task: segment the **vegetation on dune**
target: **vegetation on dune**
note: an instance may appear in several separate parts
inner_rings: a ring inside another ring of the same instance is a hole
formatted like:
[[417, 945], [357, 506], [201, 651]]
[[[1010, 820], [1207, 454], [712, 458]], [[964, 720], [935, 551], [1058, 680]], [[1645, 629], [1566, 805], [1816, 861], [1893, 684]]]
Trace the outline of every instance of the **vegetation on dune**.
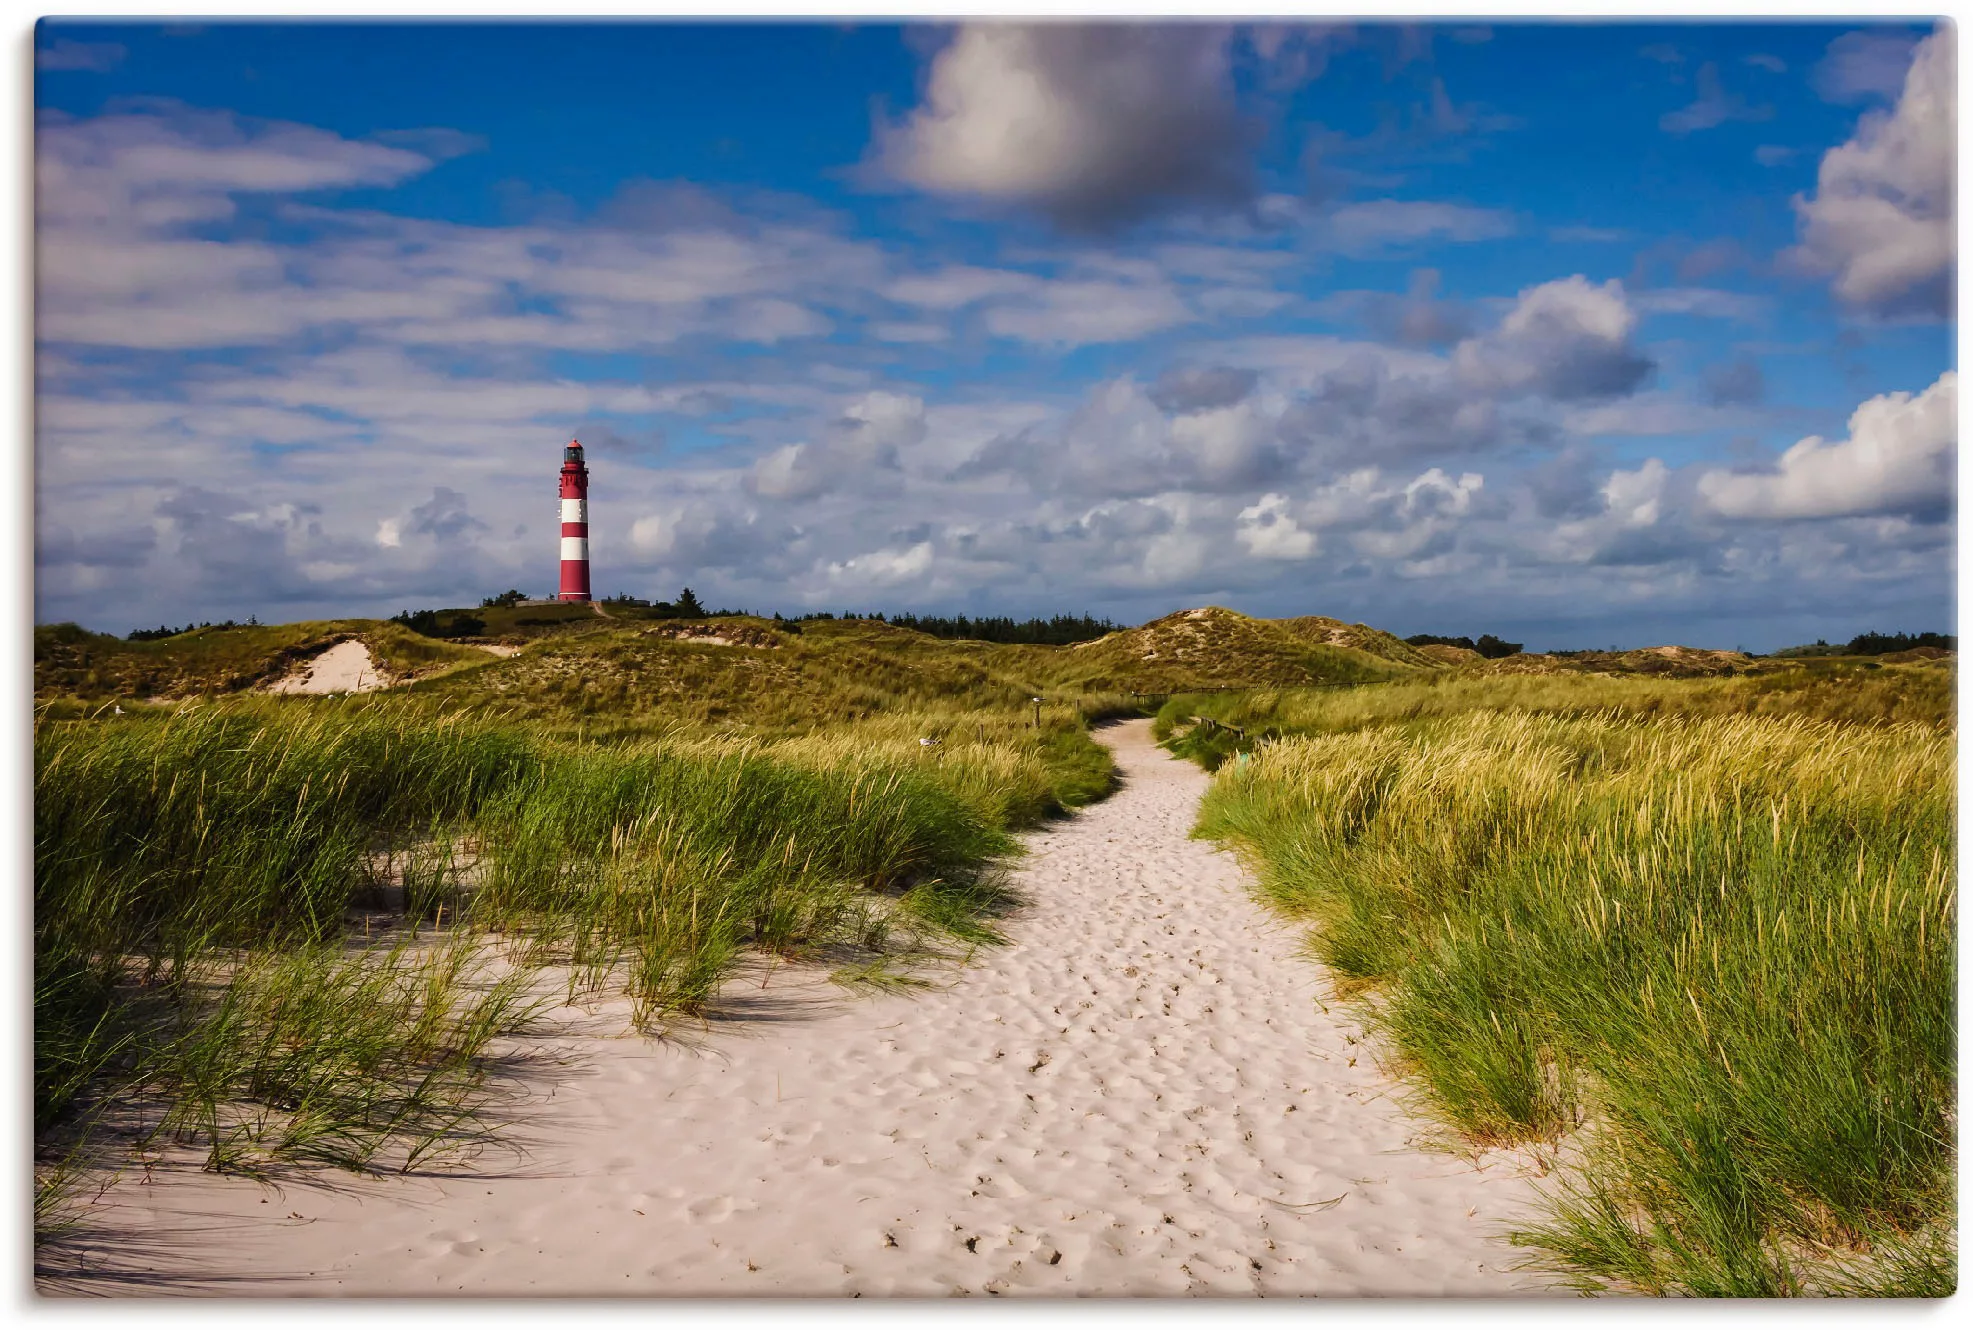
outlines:
[[34, 633], [36, 698], [67, 697], [82, 701], [113, 699], [182, 698], [236, 692], [269, 683], [341, 640], [360, 638], [381, 667], [398, 679], [414, 678], [489, 659], [485, 652], [423, 636], [395, 623], [372, 620], [334, 620], [277, 625], [217, 626], [181, 631], [164, 638], [123, 639], [65, 624], [37, 626]]
[[1155, 693], [1204, 688], [1360, 683], [1396, 677], [1432, 663], [1401, 641], [1372, 629], [1314, 617], [1286, 620], [1256, 619], [1214, 606], [1174, 613], [1144, 625], [1071, 647], [1056, 667], [1063, 682], [1093, 689]]
[[[1457, 672], [1413, 675], [1372, 688], [1326, 689], [1265, 689], [1226, 693], [1175, 694], [1165, 701], [1154, 725], [1156, 738], [1214, 771], [1230, 755], [1283, 735], [1343, 733], [1375, 725], [1416, 722], [1477, 712], [1516, 710], [1559, 716], [1623, 715], [1632, 717], [1748, 715], [1818, 719], [1861, 725], [1914, 724], [1946, 730], [1954, 725], [1955, 677], [1950, 660], [1880, 667], [1874, 662], [1811, 661], [1753, 675], [1691, 679], [1590, 674], [1478, 676]], [[1195, 718], [1207, 718], [1245, 733], [1189, 724]]]
[[[680, 618], [673, 606], [522, 605], [512, 592], [460, 613], [523, 651], [505, 656], [415, 630], [458, 631], [459, 620], [220, 626], [126, 641], [64, 625], [36, 628], [35, 1104], [45, 1221], [106, 1121], [121, 1139], [194, 1141], [214, 1168], [254, 1172], [296, 1163], [395, 1168], [485, 1142], [500, 1062], [554, 974], [562, 997], [620, 994], [640, 1024], [705, 1009], [747, 951], [839, 961], [845, 974], [878, 973], [891, 958], [992, 942], [1009, 832], [1104, 795], [1115, 776], [1087, 726], [1166, 694], [1157, 737], [1209, 768], [1251, 754], [1213, 788], [1204, 829], [1249, 847], [1275, 900], [1318, 924], [1318, 947], [1365, 998], [1445, 1120], [1481, 1140], [1545, 1139], [1576, 1130], [1594, 1164], [1530, 1241], [1582, 1279], [1694, 1292], [1933, 1291], [1950, 1280], [1950, 1155], [1952, 663], [1924, 653], [1771, 661], [1685, 650], [1495, 660], [1322, 617], [1266, 621], [1207, 607], [1065, 645], [949, 638], [881, 619]], [[352, 637], [405, 685], [361, 698], [271, 698], [249, 691]]]
[[1639, 679], [1459, 679], [1337, 692], [1174, 699], [1158, 727], [1214, 766], [1242, 742], [1221, 728], [1222, 748], [1184, 719], [1203, 710], [1283, 735], [1220, 774], [1206, 799], [1199, 832], [1244, 846], [1276, 906], [1313, 924], [1312, 945], [1369, 1013], [1432, 1112], [1477, 1142], [1571, 1142], [1546, 1220], [1514, 1236], [1585, 1285], [1707, 1295], [1944, 1294], [1954, 1288], [1954, 779], [1950, 672], [1925, 666], [1685, 682]]
[[[870, 959], [988, 943], [1005, 900], [993, 867], [1014, 848], [1007, 833], [1108, 791], [1110, 758], [1085, 732], [1086, 698], [1032, 706], [1030, 688], [968, 664], [965, 650], [898, 630], [952, 658], [926, 677], [855, 629], [832, 655], [826, 637], [788, 639], [807, 670], [750, 691], [735, 659], [782, 654], [655, 639], [604, 624], [604, 631], [541, 642], [520, 656], [363, 699], [236, 697], [176, 710], [42, 707], [36, 733], [36, 1121], [47, 1145], [44, 1199], [63, 1196], [64, 1154], [106, 1113], [126, 1132], [197, 1142], [212, 1167], [254, 1172], [292, 1162], [398, 1166], [482, 1141], [498, 1037], [519, 1030], [532, 1010], [530, 973], [557, 966], [571, 995], [623, 993], [640, 1024], [704, 1008], [745, 951]], [[595, 702], [612, 661], [646, 684], [652, 659], [687, 668], [634, 707]], [[509, 688], [480, 686], [479, 676], [511, 665]]]

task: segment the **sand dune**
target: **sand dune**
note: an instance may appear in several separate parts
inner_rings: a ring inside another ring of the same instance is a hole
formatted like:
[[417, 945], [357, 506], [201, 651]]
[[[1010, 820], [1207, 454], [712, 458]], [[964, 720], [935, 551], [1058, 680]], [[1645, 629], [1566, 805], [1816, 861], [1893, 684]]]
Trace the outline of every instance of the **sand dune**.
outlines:
[[852, 999], [814, 973], [781, 971], [737, 991], [725, 1018], [672, 1039], [566, 1037], [564, 1078], [526, 1129], [530, 1154], [516, 1164], [488, 1157], [483, 1174], [266, 1189], [203, 1175], [120, 1184], [106, 1197], [125, 1268], [194, 1291], [261, 1294], [1506, 1295], [1540, 1290], [1539, 1280], [1507, 1272], [1518, 1253], [1494, 1236], [1528, 1209], [1535, 1188], [1509, 1155], [1478, 1164], [1414, 1146], [1425, 1125], [1407, 1117], [1340, 1008], [1322, 1008], [1323, 974], [1254, 901], [1234, 859], [1187, 837], [1206, 776], [1152, 747], [1145, 722], [1107, 730], [1128, 783], [1110, 800], [1032, 837], [1016, 885], [1033, 902], [1007, 926], [1014, 941], [915, 995]]
[[373, 691], [389, 686], [390, 680], [375, 663], [368, 647], [359, 639], [349, 639], [335, 644], [313, 658], [299, 670], [268, 685], [268, 691], [280, 694], [311, 694], [316, 695], [358, 693]]

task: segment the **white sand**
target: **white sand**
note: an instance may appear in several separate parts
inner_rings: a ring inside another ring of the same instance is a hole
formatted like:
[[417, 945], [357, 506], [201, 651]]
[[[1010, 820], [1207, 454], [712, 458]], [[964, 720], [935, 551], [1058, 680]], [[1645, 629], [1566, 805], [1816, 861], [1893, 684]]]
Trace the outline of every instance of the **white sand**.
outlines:
[[169, 1275], [175, 1288], [241, 1294], [1146, 1294], [1499, 1295], [1540, 1290], [1538, 1279], [1506, 1272], [1519, 1253], [1493, 1236], [1527, 1211], [1534, 1186], [1507, 1155], [1476, 1165], [1412, 1145], [1426, 1126], [1406, 1117], [1342, 1009], [1322, 1010], [1322, 971], [1298, 955], [1298, 937], [1252, 902], [1235, 860], [1187, 837], [1206, 776], [1154, 749], [1142, 721], [1107, 730], [1128, 783], [1112, 799], [1033, 837], [1017, 885], [1034, 903], [1008, 923], [1015, 945], [983, 955], [940, 990], [857, 1000], [808, 974], [747, 991], [729, 1018], [676, 1039], [570, 1039], [565, 1077], [530, 1125], [528, 1158], [485, 1157], [481, 1175], [262, 1187], [200, 1175], [118, 1185], [105, 1199], [106, 1262]]
[[367, 646], [359, 639], [348, 639], [330, 647], [310, 660], [305, 667], [269, 685], [268, 691], [283, 694], [310, 694], [315, 695], [372, 692], [388, 686], [390, 681], [375, 663]]

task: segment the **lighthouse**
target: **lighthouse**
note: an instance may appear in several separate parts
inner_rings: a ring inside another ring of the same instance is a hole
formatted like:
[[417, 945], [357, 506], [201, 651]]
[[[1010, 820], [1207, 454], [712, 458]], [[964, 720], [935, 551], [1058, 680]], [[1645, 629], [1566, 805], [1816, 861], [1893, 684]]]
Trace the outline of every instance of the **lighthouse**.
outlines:
[[581, 445], [577, 439], [565, 448], [560, 477], [560, 578], [558, 601], [588, 603], [591, 599], [588, 539], [588, 474]]

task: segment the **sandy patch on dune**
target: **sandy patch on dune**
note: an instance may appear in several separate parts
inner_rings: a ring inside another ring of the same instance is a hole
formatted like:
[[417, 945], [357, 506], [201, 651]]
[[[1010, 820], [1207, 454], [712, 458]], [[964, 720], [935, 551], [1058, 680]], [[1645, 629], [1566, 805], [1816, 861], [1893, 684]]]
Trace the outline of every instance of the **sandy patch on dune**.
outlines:
[[349, 639], [329, 647], [297, 671], [269, 685], [268, 692], [283, 694], [305, 694], [320, 695], [370, 692], [389, 686], [391, 680], [375, 663], [367, 646], [358, 639]]
[[1154, 748], [1142, 721], [1107, 730], [1127, 782], [1113, 798], [1033, 836], [1015, 883], [1031, 902], [1006, 925], [1013, 942], [913, 995], [851, 999], [813, 971], [780, 971], [735, 987], [726, 1018], [667, 1039], [579, 1037], [557, 1045], [562, 1079], [525, 1131], [526, 1159], [486, 1157], [477, 1172], [266, 1191], [252, 1182], [192, 1174], [111, 1189], [103, 1219], [133, 1270], [170, 1268], [189, 1290], [243, 1294], [1104, 1295], [1188, 1294], [1505, 1295], [1541, 1290], [1539, 1280], [1507, 1270], [1519, 1254], [1496, 1236], [1529, 1211], [1535, 1186], [1510, 1155], [1474, 1162], [1417, 1147], [1425, 1125], [1405, 1115], [1352, 1020], [1330, 1004], [1321, 968], [1301, 956], [1297, 933], [1260, 909], [1237, 862], [1188, 835], [1207, 776]]

